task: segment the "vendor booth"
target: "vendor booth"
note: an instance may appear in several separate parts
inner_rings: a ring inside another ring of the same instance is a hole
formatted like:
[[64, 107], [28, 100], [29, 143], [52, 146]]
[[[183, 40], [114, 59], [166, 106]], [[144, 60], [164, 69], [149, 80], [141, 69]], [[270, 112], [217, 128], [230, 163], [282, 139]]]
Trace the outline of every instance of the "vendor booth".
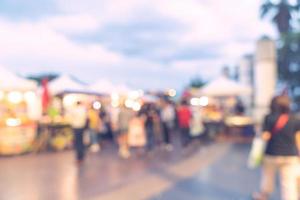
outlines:
[[35, 91], [38, 85], [33, 81], [28, 80], [20, 77], [7, 70], [4, 68], [0, 67], [0, 155], [12, 155], [21, 154], [30, 151], [32, 147], [36, 133], [36, 125], [35, 120], [39, 117], [40, 109], [39, 111], [38, 100]]
[[83, 102], [87, 107], [91, 106], [93, 102], [97, 103], [98, 107], [101, 106], [100, 100], [102, 96], [100, 93], [97, 93], [89, 89], [75, 79], [67, 75], [62, 75], [49, 83], [47, 87], [49, 92], [49, 96], [52, 96], [48, 106], [47, 111], [39, 121], [39, 135], [37, 139], [35, 151], [52, 150], [59, 151], [68, 148], [72, 146], [73, 135], [72, 129], [69, 123], [71, 119], [68, 116], [69, 111], [72, 110], [78, 101]]
[[56, 96], [54, 95], [68, 91], [85, 91], [86, 88], [85, 88], [83, 84], [80, 83], [73, 78], [68, 75], [63, 75], [59, 77], [50, 82], [48, 88], [49, 86], [49, 90], [50, 94]]
[[[205, 102], [206, 106], [204, 107], [205, 117], [204, 119], [206, 123], [210, 130], [216, 128], [220, 131], [220, 127], [225, 126], [225, 132], [232, 133], [241, 132], [245, 135], [254, 135], [254, 126], [252, 118], [248, 116], [243, 112], [238, 112], [236, 108], [239, 103], [237, 96], [238, 97], [242, 95], [248, 95], [252, 93], [251, 88], [230, 79], [224, 76], [221, 76], [210, 82], [197, 91], [197, 93], [199, 104], [201, 104], [201, 102]], [[194, 98], [193, 101], [197, 101], [197, 98]], [[212, 105], [211, 101], [215, 102]]]
[[199, 94], [198, 95], [214, 97], [223, 97], [234, 96], [238, 96], [251, 93], [251, 88], [249, 88], [249, 87], [229, 79], [223, 76], [220, 77], [212, 81], [207, 84], [202, 88], [199, 90]]
[[126, 106], [132, 107], [135, 103], [135, 107], [138, 108], [138, 102], [141, 95], [142, 95], [141, 92], [132, 90], [127, 86], [123, 84], [116, 85], [109, 81], [105, 79], [100, 79], [88, 87], [90, 91], [103, 94], [103, 102], [105, 107], [108, 108], [118, 108], [121, 102], [126, 102]]

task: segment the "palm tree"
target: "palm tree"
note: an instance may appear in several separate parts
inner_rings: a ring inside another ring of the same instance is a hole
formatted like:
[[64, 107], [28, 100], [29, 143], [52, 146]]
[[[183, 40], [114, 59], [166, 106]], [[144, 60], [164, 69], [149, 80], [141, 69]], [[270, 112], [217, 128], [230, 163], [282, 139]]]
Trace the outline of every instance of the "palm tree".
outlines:
[[279, 3], [275, 3], [271, 0], [265, 0], [261, 7], [261, 19], [267, 16], [271, 17], [272, 21], [276, 26], [280, 35], [277, 48], [278, 52], [277, 63], [278, 61], [278, 71], [279, 79], [284, 82], [288, 84], [292, 96], [294, 100], [300, 104], [300, 95], [295, 93], [295, 88], [300, 87], [300, 60], [299, 56], [300, 52], [300, 31], [299, 27], [300, 7], [300, 0], [297, 0], [296, 5], [292, 5], [288, 0], [280, 0]]
[[291, 29], [291, 23], [292, 15], [293, 13], [298, 11], [299, 9], [300, 4], [300, 0], [298, 0], [298, 5], [292, 5], [286, 0], [282, 0], [278, 3], [276, 4], [274, 3], [270, 0], [265, 0], [261, 7], [261, 17], [263, 18], [267, 15], [269, 15], [273, 13], [272, 17], [272, 21], [275, 23], [280, 34], [284, 34], [289, 32]]

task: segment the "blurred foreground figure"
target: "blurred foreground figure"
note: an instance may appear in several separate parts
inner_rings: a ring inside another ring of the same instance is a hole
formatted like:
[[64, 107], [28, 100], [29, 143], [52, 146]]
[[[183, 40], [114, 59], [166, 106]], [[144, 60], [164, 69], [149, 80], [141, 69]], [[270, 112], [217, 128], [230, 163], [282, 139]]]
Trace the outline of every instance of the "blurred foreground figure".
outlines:
[[77, 105], [71, 110], [70, 111], [70, 123], [72, 127], [74, 132], [74, 136], [75, 140], [74, 141], [74, 145], [76, 152], [76, 157], [78, 162], [80, 163], [84, 160], [85, 152], [85, 148], [83, 140], [83, 136], [87, 123], [87, 110], [81, 102], [77, 102]]
[[117, 125], [118, 131], [118, 135], [119, 153], [120, 157], [126, 159], [130, 157], [130, 154], [128, 142], [128, 138], [129, 124], [132, 119], [134, 116], [134, 114], [132, 110], [128, 108], [124, 105], [122, 105], [119, 112]]
[[181, 138], [182, 146], [185, 147], [188, 145], [191, 139], [190, 136], [190, 126], [192, 118], [192, 113], [189, 106], [188, 107], [188, 102], [185, 100], [183, 100], [181, 104], [177, 109], [177, 112], [180, 132]]
[[101, 122], [100, 121], [99, 112], [93, 108], [93, 106], [92, 104], [88, 111], [88, 119], [89, 123], [88, 125], [90, 137], [90, 148], [92, 152], [97, 152], [100, 150], [100, 146], [98, 142], [98, 137], [99, 127]]
[[278, 171], [280, 176], [280, 180], [282, 200], [299, 200], [297, 185], [297, 179], [299, 176], [299, 159], [300, 137], [300, 126], [299, 120], [294, 117], [290, 112], [290, 103], [288, 97], [284, 96], [281, 96], [273, 98], [270, 109], [271, 111], [265, 118], [263, 126], [263, 132], [262, 137], [267, 143], [262, 169], [262, 176], [260, 192], [253, 195], [253, 200], [267, 200], [273, 192], [276, 172]]
[[151, 103], [145, 103], [141, 110], [140, 111], [139, 115], [144, 119], [144, 126], [146, 131], [147, 143], [147, 150], [149, 151], [153, 150], [155, 143], [155, 127], [159, 117], [158, 111], [156, 108], [155, 104]]
[[175, 116], [175, 110], [171, 103], [166, 100], [162, 102], [161, 118], [163, 129], [163, 136], [164, 144], [166, 145], [166, 149], [169, 151], [173, 150], [173, 147], [171, 143], [170, 138], [171, 132], [174, 126]]

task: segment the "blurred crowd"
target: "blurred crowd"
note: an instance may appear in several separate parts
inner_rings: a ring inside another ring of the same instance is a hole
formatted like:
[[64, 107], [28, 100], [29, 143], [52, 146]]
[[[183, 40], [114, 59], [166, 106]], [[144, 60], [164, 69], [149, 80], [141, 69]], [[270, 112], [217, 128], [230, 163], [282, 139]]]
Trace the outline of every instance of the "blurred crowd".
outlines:
[[[119, 152], [119, 156], [126, 159], [131, 156], [130, 150], [132, 147], [142, 149], [146, 153], [151, 151], [158, 146], [163, 148], [168, 151], [172, 151], [174, 149], [172, 140], [174, 132], [179, 133], [180, 142], [183, 148], [187, 147], [194, 138], [198, 138], [203, 134], [205, 129], [202, 120], [201, 107], [191, 107], [188, 101], [184, 100], [177, 104], [169, 99], [160, 99], [159, 101], [151, 102], [145, 102], [137, 112], [126, 106], [125, 102], [121, 102], [119, 106], [115, 107], [105, 107], [103, 106], [99, 109], [95, 109], [93, 105], [88, 106], [79, 101], [73, 110], [69, 111], [71, 125], [74, 131], [76, 155], [79, 162], [84, 160], [86, 150], [97, 152], [101, 150], [101, 139], [110, 138], [118, 144]], [[83, 141], [86, 137], [90, 138], [88, 144]]]
[[[71, 124], [75, 134], [75, 148], [78, 162], [81, 163], [84, 159], [87, 150], [98, 152], [101, 148], [101, 140], [105, 137], [109, 137], [118, 144], [118, 155], [124, 159], [128, 159], [131, 155], [132, 149], [141, 149], [145, 154], [150, 153], [157, 147], [162, 148], [166, 151], [174, 151], [174, 133], [178, 133], [180, 143], [183, 149], [187, 147], [193, 140], [198, 139], [204, 140], [213, 137], [218, 133], [221, 133], [220, 124], [224, 119], [224, 112], [220, 112], [216, 106], [193, 106], [190, 101], [183, 99], [177, 104], [170, 100], [162, 98], [156, 101], [150, 102], [144, 102], [140, 109], [136, 110], [126, 106], [126, 102], [122, 102], [117, 106], [103, 107], [96, 109], [92, 105], [88, 107], [80, 102], [77, 102], [77, 106], [70, 111], [72, 121]], [[263, 133], [261, 136], [266, 146], [263, 162], [263, 173], [260, 193], [255, 193], [252, 199], [261, 200], [267, 200], [273, 190], [275, 172], [279, 170], [280, 174], [283, 199], [290, 200], [297, 199], [297, 171], [299, 164], [300, 134], [299, 119], [295, 117], [290, 110], [290, 103], [288, 97], [280, 96], [273, 99], [270, 108], [270, 112], [266, 117], [263, 124]], [[245, 109], [240, 101], [235, 106], [235, 116], [243, 115]], [[86, 145], [84, 141], [84, 133], [89, 137], [89, 143]]]

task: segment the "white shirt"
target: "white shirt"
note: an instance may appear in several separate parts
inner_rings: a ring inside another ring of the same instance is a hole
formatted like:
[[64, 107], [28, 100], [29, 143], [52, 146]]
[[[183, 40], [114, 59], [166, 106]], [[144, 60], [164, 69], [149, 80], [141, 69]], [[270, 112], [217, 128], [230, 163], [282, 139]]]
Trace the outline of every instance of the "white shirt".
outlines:
[[87, 120], [87, 111], [84, 106], [77, 106], [69, 111], [70, 113], [70, 123], [73, 129], [74, 128], [84, 128], [86, 124]]
[[166, 107], [162, 109], [161, 114], [161, 118], [163, 122], [170, 122], [174, 120], [175, 118], [175, 111], [173, 107], [169, 105], [167, 106]]

